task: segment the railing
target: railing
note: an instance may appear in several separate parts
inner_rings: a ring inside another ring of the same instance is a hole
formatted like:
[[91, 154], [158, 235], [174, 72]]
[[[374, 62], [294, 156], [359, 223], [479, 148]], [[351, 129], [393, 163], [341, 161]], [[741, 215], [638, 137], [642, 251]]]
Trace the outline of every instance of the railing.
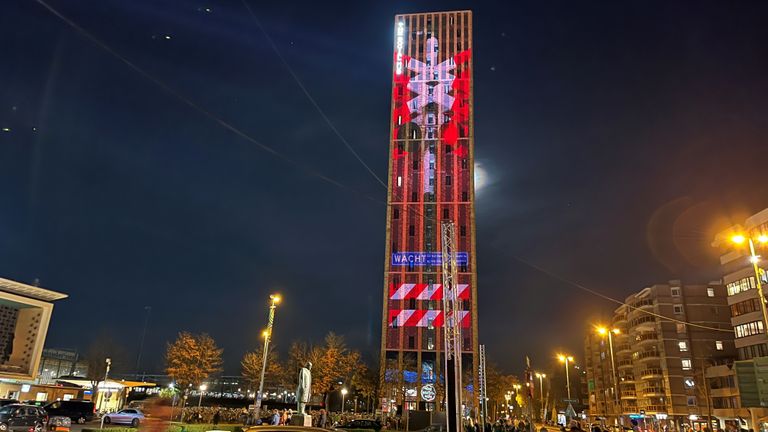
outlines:
[[644, 351], [646, 352], [641, 352], [638, 354], [638, 358], [641, 359], [652, 358], [656, 358], [660, 356], [659, 352], [655, 351]]
[[642, 390], [642, 395], [647, 396], [655, 394], [664, 394], [664, 389], [660, 387], [647, 387]]
[[640, 308], [646, 306], [653, 306], [655, 302], [651, 299], [646, 299], [639, 301], [632, 304], [630, 305], [634, 309]]
[[658, 339], [658, 334], [655, 332], [650, 332], [648, 333], [643, 333], [636, 336], [635, 339], [636, 342], [642, 342], [650, 340], [657, 341]]
[[626, 360], [621, 360], [616, 363], [618, 363], [617, 366], [619, 367], [632, 366], [633, 364], [632, 360], [628, 359], [624, 359]]
[[618, 353], [619, 352], [628, 351], [632, 349], [631, 345], [627, 344], [623, 344], [617, 346], [615, 351]]
[[643, 409], [647, 412], [665, 412], [667, 409], [665, 405], [645, 405], [647, 406], [642, 406], [641, 409]]
[[635, 381], [635, 377], [632, 375], [625, 375], [619, 377], [619, 384], [633, 384]]
[[637, 326], [646, 323], [655, 323], [656, 319], [655, 317], [651, 316], [643, 316], [632, 320], [631, 325], [632, 327]]
[[621, 394], [621, 398], [636, 398], [636, 392], [634, 391], [622, 391]]
[[649, 369], [643, 370], [640, 374], [641, 378], [645, 378], [651, 376], [663, 375], [663, 369], [650, 368]]

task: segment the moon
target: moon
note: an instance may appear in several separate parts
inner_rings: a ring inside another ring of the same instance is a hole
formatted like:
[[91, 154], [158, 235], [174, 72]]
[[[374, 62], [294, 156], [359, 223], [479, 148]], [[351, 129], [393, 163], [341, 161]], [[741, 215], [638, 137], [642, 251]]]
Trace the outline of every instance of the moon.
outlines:
[[487, 172], [483, 166], [482, 162], [475, 162], [474, 167], [474, 185], [475, 193], [480, 193], [484, 187], [488, 184], [488, 176]]

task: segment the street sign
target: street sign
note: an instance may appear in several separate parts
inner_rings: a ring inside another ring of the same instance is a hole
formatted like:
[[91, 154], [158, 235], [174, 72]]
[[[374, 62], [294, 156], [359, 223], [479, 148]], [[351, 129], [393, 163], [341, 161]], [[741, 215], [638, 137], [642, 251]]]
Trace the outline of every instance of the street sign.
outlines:
[[566, 417], [570, 418], [574, 418], [576, 417], [576, 413], [571, 403], [569, 402], [565, 412]]

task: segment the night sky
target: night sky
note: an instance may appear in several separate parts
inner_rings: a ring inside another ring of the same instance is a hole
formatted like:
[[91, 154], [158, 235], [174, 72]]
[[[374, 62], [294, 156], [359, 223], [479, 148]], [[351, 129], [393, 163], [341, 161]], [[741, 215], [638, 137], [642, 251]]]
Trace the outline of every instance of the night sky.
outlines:
[[[227, 373], [238, 373], [241, 354], [259, 344], [269, 293], [279, 290], [286, 299], [278, 311], [274, 339], [281, 351], [295, 338], [317, 341], [330, 329], [342, 334], [370, 359], [378, 355], [383, 274], [386, 192], [347, 149], [293, 80], [241, 0], [55, 1], [48, 3], [148, 75], [138, 73], [32, 0], [4, 1], [0, 22], [0, 205], [0, 276], [29, 283], [38, 277], [42, 286], [71, 295], [56, 305], [46, 346], [85, 349], [97, 332], [109, 331], [134, 354], [139, 344], [145, 306], [153, 307], [142, 370], [160, 372], [165, 344], [179, 331], [209, 332], [224, 349]], [[412, 2], [248, 1], [257, 18], [326, 116], [377, 175], [386, 179], [394, 13], [472, 8], [474, 14], [476, 163], [488, 174], [477, 198], [480, 333], [491, 360], [511, 372], [518, 371], [528, 353], [536, 366], [548, 364], [559, 348], [581, 357], [583, 333], [590, 322], [609, 315], [615, 306], [577, 289], [565, 279], [622, 299], [635, 290], [673, 278], [702, 283], [718, 277], [716, 253], [709, 245], [716, 230], [768, 206], [768, 30], [768, 2], [644, 1]], [[297, 163], [287, 163], [211, 119], [215, 116]], [[322, 173], [345, 186], [333, 186], [310, 171]], [[179, 95], [211, 114], [190, 107]]]

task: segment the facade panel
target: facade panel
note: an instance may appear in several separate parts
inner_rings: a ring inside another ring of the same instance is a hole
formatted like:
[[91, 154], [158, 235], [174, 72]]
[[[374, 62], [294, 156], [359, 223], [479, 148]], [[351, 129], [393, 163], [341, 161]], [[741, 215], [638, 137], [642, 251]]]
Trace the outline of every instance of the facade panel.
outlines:
[[[440, 409], [441, 392], [443, 332], [440, 222], [449, 219], [456, 224], [456, 236], [459, 294], [461, 299], [463, 360], [468, 393], [472, 391], [476, 373], [477, 333], [473, 163], [474, 143], [472, 107], [472, 16], [470, 11], [399, 15], [395, 17], [392, 81], [388, 211], [382, 332], [382, 374], [393, 391], [381, 400], [385, 412], [403, 403], [412, 409]], [[423, 393], [429, 398], [431, 393], [421, 391], [424, 386], [434, 386], [438, 396], [431, 400], [424, 400]]]

